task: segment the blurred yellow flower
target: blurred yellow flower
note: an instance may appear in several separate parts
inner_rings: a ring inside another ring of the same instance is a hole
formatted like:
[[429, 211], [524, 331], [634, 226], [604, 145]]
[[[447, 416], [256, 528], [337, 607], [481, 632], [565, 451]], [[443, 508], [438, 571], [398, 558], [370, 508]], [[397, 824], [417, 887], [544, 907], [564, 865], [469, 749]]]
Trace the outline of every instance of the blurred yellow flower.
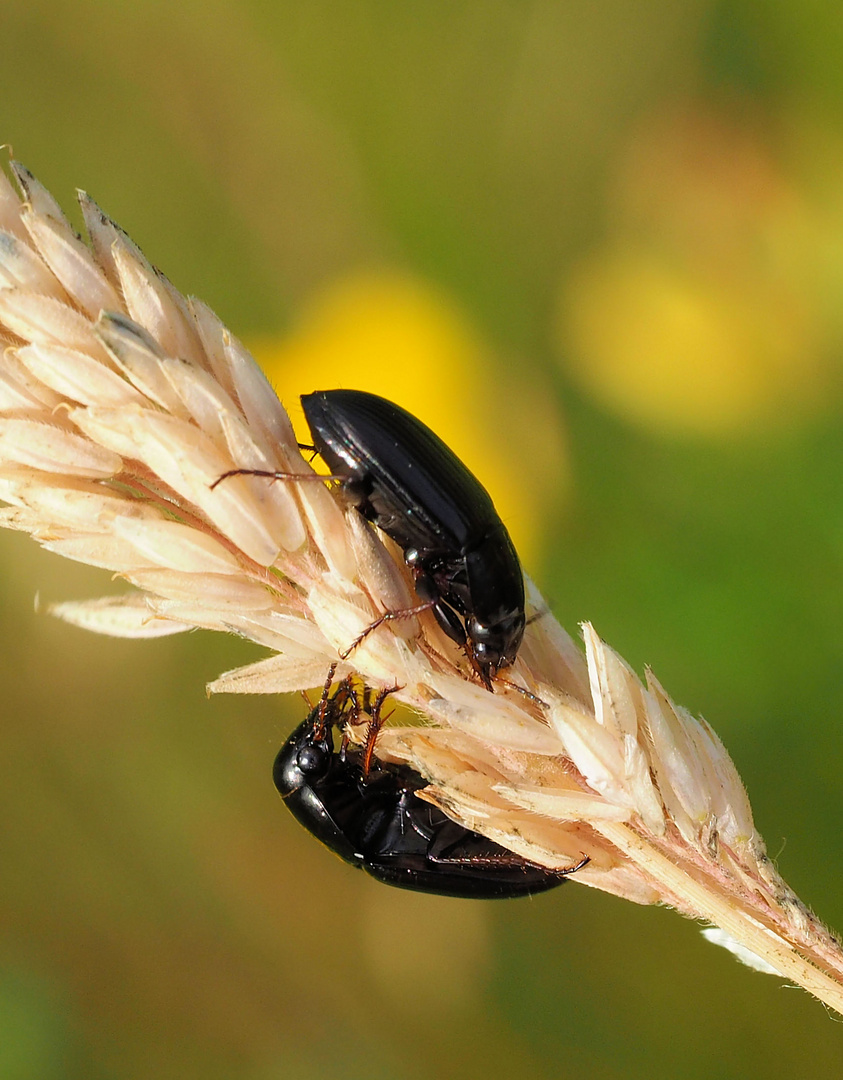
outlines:
[[562, 332], [572, 371], [587, 390], [616, 412], [644, 426], [658, 430], [718, 435], [758, 425], [785, 411], [792, 414], [816, 399], [821, 365], [812, 337], [812, 328], [796, 298], [787, 296], [778, 304], [772, 295], [753, 295], [750, 287], [733, 294], [722, 282], [681, 273], [647, 252], [630, 248], [604, 254], [582, 267], [567, 287]]
[[790, 422], [821, 407], [830, 389], [831, 358], [841, 349], [839, 328], [822, 307], [830, 288], [828, 246], [832, 223], [824, 209], [794, 182], [762, 132], [727, 119], [707, 107], [689, 107], [648, 119], [636, 134], [618, 170], [614, 228], [604, 244], [573, 271], [561, 290], [555, 335], [558, 349], [574, 378], [601, 403], [634, 422], [656, 430], [716, 436]]
[[303, 442], [310, 438], [296, 395], [319, 389], [347, 387], [373, 391], [397, 402], [431, 426], [488, 488], [527, 566], [539, 542], [546, 503], [553, 503], [568, 473], [559, 419], [551, 396], [520, 371], [512, 376], [497, 362], [471, 322], [452, 300], [429, 284], [396, 272], [361, 272], [332, 283], [312, 300], [290, 337], [249, 342], [252, 351], [276, 386]]

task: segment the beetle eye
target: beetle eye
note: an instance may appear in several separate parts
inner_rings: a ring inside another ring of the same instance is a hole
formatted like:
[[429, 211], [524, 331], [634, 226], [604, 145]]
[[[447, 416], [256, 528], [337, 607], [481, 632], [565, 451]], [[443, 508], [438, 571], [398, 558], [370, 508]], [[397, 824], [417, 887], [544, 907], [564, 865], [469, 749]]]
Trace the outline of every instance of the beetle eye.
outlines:
[[302, 773], [310, 777], [317, 776], [326, 773], [330, 762], [331, 752], [325, 753], [326, 747], [312, 744], [303, 745], [296, 756], [296, 765]]

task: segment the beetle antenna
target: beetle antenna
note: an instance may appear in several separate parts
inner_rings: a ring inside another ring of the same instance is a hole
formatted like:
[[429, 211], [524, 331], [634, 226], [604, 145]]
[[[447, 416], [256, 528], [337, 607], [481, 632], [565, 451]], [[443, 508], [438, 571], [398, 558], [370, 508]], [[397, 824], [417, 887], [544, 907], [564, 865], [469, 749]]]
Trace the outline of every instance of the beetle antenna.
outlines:
[[529, 700], [541, 707], [545, 709], [549, 708], [548, 703], [526, 689], [510, 680], [503, 678], [499, 676], [495, 676], [495, 681], [504, 685], [516, 691], [521, 694]]

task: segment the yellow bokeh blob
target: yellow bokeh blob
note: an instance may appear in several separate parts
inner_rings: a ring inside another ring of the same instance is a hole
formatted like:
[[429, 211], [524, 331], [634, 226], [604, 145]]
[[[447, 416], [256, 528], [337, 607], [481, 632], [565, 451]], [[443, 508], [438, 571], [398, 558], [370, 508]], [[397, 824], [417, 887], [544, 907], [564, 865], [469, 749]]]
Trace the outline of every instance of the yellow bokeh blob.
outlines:
[[310, 439], [298, 396], [318, 389], [353, 388], [376, 392], [403, 406], [437, 432], [489, 491], [524, 561], [529, 562], [541, 533], [542, 503], [554, 498], [544, 487], [550, 471], [558, 484], [567, 473], [558, 417], [550, 397], [524, 378], [523, 371], [509, 371], [494, 362], [489, 349], [459, 307], [438, 289], [405, 274], [367, 271], [336, 281], [315, 296], [289, 337], [250, 342], [254, 354], [276, 386], [303, 443]]
[[569, 367], [583, 386], [613, 410], [648, 427], [666, 431], [718, 435], [758, 426], [779, 413], [804, 407], [817, 394], [821, 364], [810, 321], [798, 296], [733, 284], [683, 272], [646, 252], [632, 248], [603, 254], [582, 267], [566, 286], [559, 330]]
[[560, 358], [577, 382], [599, 402], [636, 424], [657, 431], [718, 437], [780, 429], [815, 412], [830, 398], [843, 324], [830, 313], [839, 307], [836, 267], [838, 216], [805, 182], [762, 123], [692, 100], [658, 107], [632, 127], [628, 144], [618, 159], [609, 196], [610, 231], [605, 241], [565, 278], [561, 291], [555, 338]]

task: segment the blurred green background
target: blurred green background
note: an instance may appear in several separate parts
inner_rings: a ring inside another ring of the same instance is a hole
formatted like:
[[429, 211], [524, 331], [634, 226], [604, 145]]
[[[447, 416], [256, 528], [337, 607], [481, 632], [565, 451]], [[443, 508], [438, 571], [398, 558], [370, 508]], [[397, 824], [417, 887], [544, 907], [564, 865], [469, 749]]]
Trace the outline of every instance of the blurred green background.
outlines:
[[[284, 400], [341, 383], [381, 390], [430, 421], [491, 487], [531, 572], [570, 631], [585, 618], [639, 670], [649, 663], [677, 701], [708, 717], [731, 751], [750, 791], [759, 827], [788, 882], [830, 924], [843, 927], [839, 840], [843, 823], [843, 77], [843, 8], [832, 0], [572, 2], [186, 0], [182, 3], [3, 0], [0, 135], [73, 214], [73, 188], [86, 188], [181, 289], [204, 298], [263, 361]], [[389, 891], [330, 858], [283, 811], [269, 777], [274, 754], [305, 708], [300, 699], [205, 699], [204, 682], [261, 652], [239, 641], [200, 633], [142, 644], [92, 637], [32, 611], [35, 592], [46, 602], [107, 592], [106, 575], [43, 554], [23, 536], [0, 535], [3, 705], [0, 744], [0, 1078], [400, 1078], [443, 1077], [738, 1078], [754, 1075], [840, 1077], [842, 1029], [808, 996], [741, 967], [675, 914], [635, 906], [574, 885], [528, 902], [474, 904]]]

